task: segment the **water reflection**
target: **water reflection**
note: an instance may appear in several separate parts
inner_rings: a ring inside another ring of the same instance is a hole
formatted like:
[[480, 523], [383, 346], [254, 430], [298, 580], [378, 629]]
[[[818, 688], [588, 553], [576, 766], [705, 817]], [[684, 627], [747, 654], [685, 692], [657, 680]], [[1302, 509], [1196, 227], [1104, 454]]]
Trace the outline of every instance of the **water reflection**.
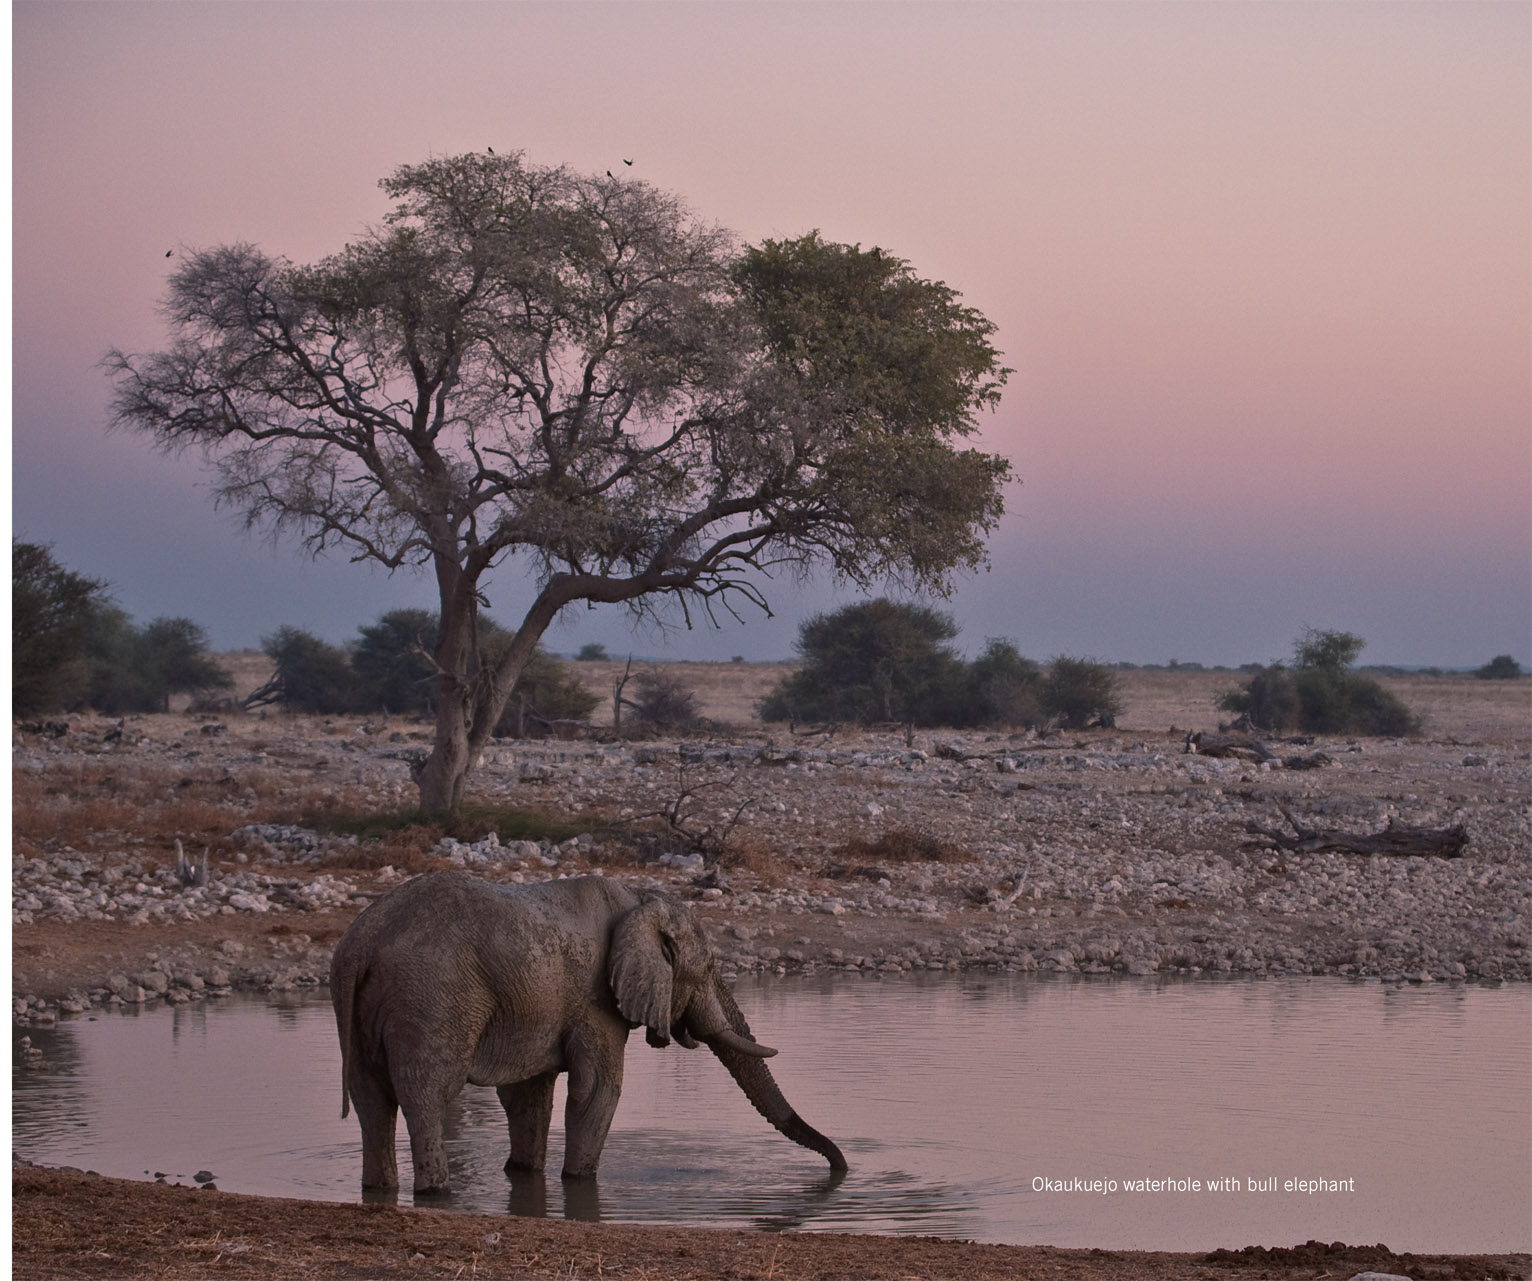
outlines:
[[[1193, 1249], [1325, 1239], [1385, 1241], [1398, 1250], [1525, 1250], [1532, 1216], [1526, 1178], [1532, 1155], [1527, 1084], [1532, 1012], [1518, 989], [1406, 989], [1323, 980], [1244, 982], [1093, 981], [994, 976], [742, 982], [737, 989], [751, 1022], [782, 1050], [772, 1069], [795, 1109], [842, 1145], [852, 1169], [844, 1178], [767, 1127], [709, 1053], [630, 1047], [624, 1093], [597, 1182], [561, 1180], [563, 1087], [559, 1088], [547, 1175], [505, 1174], [505, 1120], [494, 1091], [468, 1087], [451, 1106], [445, 1132], [455, 1191], [438, 1205], [487, 1212], [795, 1230], [888, 1231], [1110, 1248]], [[212, 1169], [225, 1190], [356, 1201], [361, 1147], [354, 1119], [341, 1121], [338, 1052], [327, 1002], [242, 1000], [77, 1019], [28, 1032], [55, 1071], [15, 1073], [13, 1147], [19, 1156], [131, 1177]], [[1037, 1191], [1034, 1179], [1235, 1178], [1238, 1193], [1092, 1196]], [[1327, 1198], [1246, 1191], [1245, 1180], [1316, 1176], [1355, 1179], [1355, 1194]], [[408, 1142], [399, 1125], [401, 1173], [409, 1180]]]

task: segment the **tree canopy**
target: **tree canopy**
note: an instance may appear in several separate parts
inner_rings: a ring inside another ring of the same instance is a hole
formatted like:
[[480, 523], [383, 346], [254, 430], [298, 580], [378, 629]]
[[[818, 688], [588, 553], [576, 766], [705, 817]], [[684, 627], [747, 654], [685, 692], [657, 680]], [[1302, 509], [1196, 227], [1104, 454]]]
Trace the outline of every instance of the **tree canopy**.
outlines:
[[[450, 809], [539, 636], [563, 607], [575, 601], [622, 603], [643, 611], [668, 598], [708, 614], [747, 601], [767, 609], [761, 575], [825, 567], [859, 585], [889, 576], [940, 592], [955, 572], [981, 566], [1011, 468], [1004, 458], [962, 445], [1007, 381], [987, 319], [889, 253], [807, 236], [746, 247], [646, 183], [532, 165], [519, 156], [465, 154], [401, 167], [381, 184], [395, 205], [382, 223], [333, 256], [303, 267], [239, 243], [192, 254], [171, 276], [164, 309], [173, 340], [155, 354], [108, 353], [116, 420], [168, 448], [201, 447], [215, 472], [220, 500], [260, 523], [386, 566], [429, 565], [437, 578], [441, 624], [433, 657], [439, 684], [436, 746], [419, 780], [426, 809]], [[476, 617], [492, 569], [520, 557], [536, 595], [498, 664], [475, 663]]]

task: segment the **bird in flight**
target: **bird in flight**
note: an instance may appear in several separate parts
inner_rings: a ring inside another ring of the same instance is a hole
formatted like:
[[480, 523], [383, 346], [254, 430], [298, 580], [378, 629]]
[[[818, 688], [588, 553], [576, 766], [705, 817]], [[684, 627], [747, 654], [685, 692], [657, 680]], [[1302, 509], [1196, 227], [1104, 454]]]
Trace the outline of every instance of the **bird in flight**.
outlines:
[[164, 256], [167, 258], [173, 257], [173, 250], [167, 250]]
[[626, 159], [626, 157], [623, 161], [624, 165], [628, 166], [632, 166], [635, 162], [631, 159]]

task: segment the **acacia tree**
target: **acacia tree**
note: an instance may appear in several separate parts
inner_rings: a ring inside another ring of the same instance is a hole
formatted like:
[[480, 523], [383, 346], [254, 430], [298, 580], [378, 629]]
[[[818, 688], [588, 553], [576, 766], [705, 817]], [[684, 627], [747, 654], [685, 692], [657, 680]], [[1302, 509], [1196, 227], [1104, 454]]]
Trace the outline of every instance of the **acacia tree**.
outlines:
[[[954, 570], [979, 566], [1010, 467], [1005, 459], [960, 445], [1006, 382], [987, 319], [895, 257], [809, 236], [748, 247], [692, 217], [675, 198], [640, 182], [530, 165], [522, 157], [469, 154], [401, 167], [380, 184], [396, 204], [381, 224], [331, 258], [301, 267], [240, 243], [193, 254], [171, 275], [164, 310], [173, 340], [157, 354], [108, 353], [116, 423], [146, 432], [164, 448], [202, 447], [216, 472], [219, 498], [259, 523], [297, 532], [314, 552], [336, 547], [388, 567], [428, 564], [436, 574], [441, 624], [433, 656], [438, 690], [434, 748], [417, 775], [423, 809], [450, 812], [540, 634], [570, 602], [625, 602], [642, 613], [668, 598], [708, 613], [746, 601], [769, 611], [758, 571], [803, 572], [819, 563], [860, 586], [887, 575], [941, 590]], [[494, 664], [475, 663], [478, 612], [491, 570], [519, 556], [538, 589], [510, 644]]]

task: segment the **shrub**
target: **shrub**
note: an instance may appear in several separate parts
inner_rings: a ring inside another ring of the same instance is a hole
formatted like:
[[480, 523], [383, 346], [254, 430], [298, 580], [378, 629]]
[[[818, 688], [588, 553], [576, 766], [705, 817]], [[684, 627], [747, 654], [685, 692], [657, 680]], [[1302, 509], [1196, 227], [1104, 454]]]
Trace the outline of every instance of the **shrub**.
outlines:
[[1299, 727], [1306, 733], [1346, 734], [1395, 737], [1417, 733], [1420, 727], [1419, 719], [1395, 696], [1382, 688], [1376, 680], [1348, 671], [1322, 667], [1314, 667], [1297, 673], [1295, 681], [1299, 705]]
[[701, 718], [695, 693], [678, 677], [662, 670], [646, 670], [633, 679], [636, 696], [630, 705], [634, 722], [657, 727], [674, 728], [696, 724]]
[[960, 695], [964, 666], [947, 645], [958, 633], [951, 618], [925, 607], [877, 599], [812, 617], [801, 625], [796, 648], [805, 660], [802, 668], [782, 681], [761, 703], [761, 716], [766, 720], [810, 719], [871, 723], [892, 721], [925, 725], [944, 723], [954, 695]]
[[1092, 660], [1060, 656], [1052, 660], [1042, 680], [1040, 692], [1042, 709], [1066, 728], [1082, 728], [1097, 720], [1105, 724], [1110, 723], [1121, 710], [1118, 676], [1110, 667]]
[[357, 681], [345, 651], [297, 628], [284, 626], [261, 642], [263, 650], [277, 665], [271, 681], [246, 699], [247, 706], [279, 702], [292, 711], [321, 714], [337, 714], [357, 710], [361, 700]]
[[610, 658], [603, 644], [593, 642], [582, 645], [575, 657], [576, 661], [606, 661]]
[[968, 679], [974, 723], [1034, 726], [1046, 720], [1042, 696], [1043, 676], [1038, 664], [1022, 656], [1011, 641], [990, 637], [983, 652], [968, 666]]
[[361, 710], [381, 710], [396, 714], [426, 714], [435, 707], [435, 669], [429, 657], [436, 647], [438, 631], [437, 615], [425, 609], [399, 609], [383, 614], [375, 624], [359, 628], [361, 638], [350, 655], [351, 668], [356, 679]]
[[1295, 666], [1300, 670], [1310, 669], [1341, 670], [1352, 665], [1365, 647], [1365, 641], [1357, 635], [1340, 631], [1306, 628], [1295, 644]]
[[1519, 679], [1524, 672], [1512, 655], [1505, 654], [1497, 656], [1480, 668], [1475, 670], [1473, 674], [1478, 680], [1510, 680]]
[[1419, 732], [1420, 720], [1397, 698], [1376, 681], [1348, 669], [1366, 645], [1362, 638], [1348, 632], [1306, 630], [1295, 643], [1295, 665], [1291, 673], [1279, 664], [1257, 669], [1245, 689], [1230, 691], [1218, 703], [1225, 710], [1247, 713], [1255, 726], [1271, 733], [1297, 728], [1307, 733], [1401, 736]]
[[1251, 679], [1245, 688], [1228, 691], [1218, 700], [1218, 706], [1223, 710], [1246, 715], [1256, 728], [1270, 732], [1287, 732], [1297, 727], [1299, 720], [1299, 700], [1292, 674], [1280, 663], [1266, 667], [1251, 664]]
[[851, 860], [856, 863], [899, 862], [931, 862], [952, 863], [968, 861], [973, 857], [968, 851], [942, 840], [928, 831], [901, 825], [887, 830], [872, 839], [855, 836], [833, 850], [835, 857]]

